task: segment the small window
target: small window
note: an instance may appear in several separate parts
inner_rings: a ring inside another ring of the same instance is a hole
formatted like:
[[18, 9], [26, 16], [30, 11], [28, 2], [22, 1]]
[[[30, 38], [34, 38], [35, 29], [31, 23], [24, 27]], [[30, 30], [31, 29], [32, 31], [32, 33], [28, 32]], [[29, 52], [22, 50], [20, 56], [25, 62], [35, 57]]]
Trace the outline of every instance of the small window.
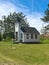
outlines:
[[35, 34], [35, 39], [37, 39], [37, 34]]
[[33, 34], [31, 34], [31, 39], [33, 39]]
[[23, 35], [21, 32], [21, 40], [23, 36]]
[[29, 34], [26, 34], [26, 39], [29, 39]]

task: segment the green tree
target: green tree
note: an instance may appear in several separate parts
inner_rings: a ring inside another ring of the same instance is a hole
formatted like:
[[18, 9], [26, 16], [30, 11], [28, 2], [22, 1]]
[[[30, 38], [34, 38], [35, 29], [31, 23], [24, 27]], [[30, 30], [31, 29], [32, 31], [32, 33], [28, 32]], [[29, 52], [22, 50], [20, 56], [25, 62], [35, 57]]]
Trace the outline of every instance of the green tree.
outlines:
[[3, 23], [2, 19], [1, 21], [0, 19], [0, 32], [2, 32], [3, 28], [4, 28]]
[[15, 22], [20, 22], [22, 26], [29, 26], [26, 20], [26, 18], [24, 14], [22, 12], [18, 13], [14, 12], [13, 14], [11, 13], [6, 17], [7, 16], [3, 16], [4, 22], [5, 32], [6, 36], [8, 33], [12, 38], [13, 36], [11, 36], [11, 32], [14, 36], [15, 29], [14, 30], [15, 26]]
[[0, 20], [0, 42], [3, 38], [3, 37], [4, 25], [2, 20]]
[[46, 33], [47, 32], [49, 31], [49, 5], [48, 3], [48, 7], [44, 13], [45, 13], [45, 16], [42, 18], [40, 19], [44, 22], [48, 24], [45, 26]]

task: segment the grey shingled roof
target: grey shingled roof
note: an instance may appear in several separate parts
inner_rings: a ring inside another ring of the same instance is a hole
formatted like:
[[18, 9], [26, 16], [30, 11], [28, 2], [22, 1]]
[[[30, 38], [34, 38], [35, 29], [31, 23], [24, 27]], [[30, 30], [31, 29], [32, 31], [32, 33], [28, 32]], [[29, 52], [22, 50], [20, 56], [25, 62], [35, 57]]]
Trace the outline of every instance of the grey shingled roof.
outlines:
[[40, 34], [37, 30], [36, 28], [30, 27], [21, 27], [21, 30], [25, 33], [31, 33]]

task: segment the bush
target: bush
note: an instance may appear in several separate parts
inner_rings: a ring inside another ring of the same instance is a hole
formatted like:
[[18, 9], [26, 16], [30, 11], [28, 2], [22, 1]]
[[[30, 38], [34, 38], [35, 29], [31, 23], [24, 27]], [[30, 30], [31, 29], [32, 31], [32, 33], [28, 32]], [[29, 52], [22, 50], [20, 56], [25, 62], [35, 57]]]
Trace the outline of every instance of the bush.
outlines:
[[0, 32], [0, 41], [2, 41], [2, 34]]
[[3, 36], [3, 40], [5, 41], [9, 40], [8, 41], [12, 39], [14, 39], [14, 35], [11, 31], [11, 33], [4, 33]]
[[3, 35], [3, 39], [6, 40], [6, 34], [4, 33]]
[[41, 35], [40, 38], [40, 42], [43, 43], [47, 43], [45, 44], [49, 43], [49, 37], [47, 36]]
[[9, 33], [10, 36], [9, 37], [13, 39], [14, 39], [14, 33], [12, 32]]

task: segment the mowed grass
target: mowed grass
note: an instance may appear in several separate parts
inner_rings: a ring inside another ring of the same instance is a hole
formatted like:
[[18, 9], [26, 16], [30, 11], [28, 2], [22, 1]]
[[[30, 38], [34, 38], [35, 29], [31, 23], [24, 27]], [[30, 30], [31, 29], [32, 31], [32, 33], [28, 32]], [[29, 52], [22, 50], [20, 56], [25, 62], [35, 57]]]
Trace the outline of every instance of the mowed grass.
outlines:
[[11, 42], [0, 42], [0, 63], [5, 62], [9, 63], [12, 62], [16, 64], [14, 65], [49, 65], [49, 44], [14, 44]]

